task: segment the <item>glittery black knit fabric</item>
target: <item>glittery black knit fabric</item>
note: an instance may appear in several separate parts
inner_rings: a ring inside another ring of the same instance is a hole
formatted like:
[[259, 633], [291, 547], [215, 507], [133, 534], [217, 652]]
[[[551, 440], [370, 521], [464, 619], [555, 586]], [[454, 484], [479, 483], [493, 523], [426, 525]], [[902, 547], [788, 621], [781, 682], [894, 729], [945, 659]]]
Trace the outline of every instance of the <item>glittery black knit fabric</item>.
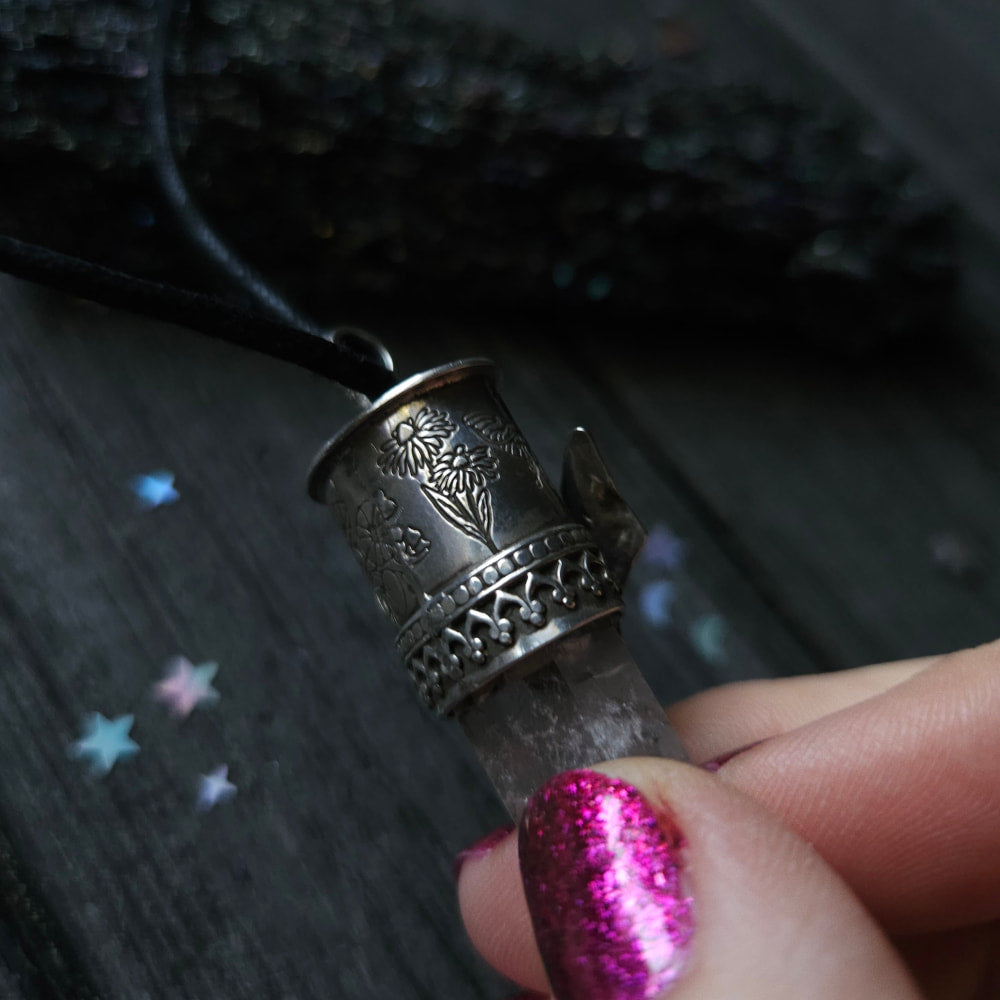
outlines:
[[[445, 19], [405, 0], [195, 0], [173, 14], [167, 62], [167, 103], [178, 164], [194, 199], [215, 228], [238, 252], [320, 322], [333, 322], [359, 308], [560, 318], [583, 329], [637, 317], [664, 340], [725, 331], [749, 338], [794, 337], [851, 349], [932, 333], [947, 323], [955, 280], [950, 211], [924, 178], [878, 134], [816, 108], [780, 103], [753, 87], [712, 83], [698, 60], [661, 58], [648, 65], [548, 52], [487, 26]], [[149, 130], [150, 40], [156, 9], [128, 0], [0, 0], [0, 233], [130, 275], [195, 290], [218, 289], [218, 276], [197, 253], [157, 187]]]

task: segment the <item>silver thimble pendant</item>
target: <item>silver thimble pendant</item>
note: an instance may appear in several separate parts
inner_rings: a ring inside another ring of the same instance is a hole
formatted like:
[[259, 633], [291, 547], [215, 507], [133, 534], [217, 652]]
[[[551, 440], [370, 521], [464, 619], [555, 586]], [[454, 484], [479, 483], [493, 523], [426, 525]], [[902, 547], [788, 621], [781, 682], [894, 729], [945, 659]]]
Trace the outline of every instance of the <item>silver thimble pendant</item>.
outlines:
[[397, 648], [424, 703], [437, 712], [458, 718], [511, 814], [517, 817], [531, 792], [555, 772], [636, 754], [683, 757], [683, 750], [620, 637], [621, 585], [645, 534], [619, 495], [586, 432], [574, 431], [567, 449], [561, 494], [554, 489], [499, 395], [492, 361], [459, 361], [407, 379], [382, 396], [322, 449], [309, 474], [309, 495], [331, 506], [374, 590], [378, 604], [397, 629]]

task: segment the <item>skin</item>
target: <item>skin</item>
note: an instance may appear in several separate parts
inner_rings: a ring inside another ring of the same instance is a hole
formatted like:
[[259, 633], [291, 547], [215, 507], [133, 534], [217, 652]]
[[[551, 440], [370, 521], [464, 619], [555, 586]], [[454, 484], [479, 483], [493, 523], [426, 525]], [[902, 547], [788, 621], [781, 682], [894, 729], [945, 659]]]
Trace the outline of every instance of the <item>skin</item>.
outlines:
[[[705, 692], [667, 710], [694, 762], [702, 763], [752, 743], [713, 774], [692, 766], [652, 758], [615, 761], [596, 768], [635, 784], [655, 807], [673, 812], [686, 838], [691, 886], [698, 921], [687, 971], [669, 993], [671, 1000], [710, 996], [727, 998], [858, 997], [987, 1000], [1000, 995], [1000, 642], [952, 654], [819, 676], [743, 683]], [[547, 996], [547, 981], [532, 933], [518, 870], [516, 832], [463, 867], [458, 886], [459, 905], [472, 942], [487, 960], [516, 983]]]

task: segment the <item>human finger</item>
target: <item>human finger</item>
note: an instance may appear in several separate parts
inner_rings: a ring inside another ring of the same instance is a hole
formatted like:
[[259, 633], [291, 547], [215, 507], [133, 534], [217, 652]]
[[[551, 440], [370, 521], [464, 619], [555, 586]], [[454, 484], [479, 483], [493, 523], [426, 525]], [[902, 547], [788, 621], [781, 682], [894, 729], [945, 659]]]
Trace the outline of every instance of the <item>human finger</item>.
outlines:
[[950, 655], [888, 691], [766, 741], [732, 759], [719, 770], [717, 777], [755, 798], [809, 842], [855, 890], [880, 922], [893, 933], [924, 933], [1000, 919], [1000, 642]]
[[899, 957], [853, 895], [811, 848], [750, 799], [696, 768], [666, 760], [634, 759], [556, 776], [532, 797], [522, 819], [515, 856], [513, 835], [466, 865], [459, 880], [459, 904], [473, 943], [500, 971], [533, 990], [551, 990], [558, 1000], [619, 1000], [667, 995], [676, 1000], [716, 996], [745, 1000], [822, 996], [834, 1000], [866, 996], [915, 1000], [917, 993]]
[[713, 760], [733, 751], [799, 727], [831, 713], [883, 693], [926, 669], [941, 658], [932, 656], [821, 674], [740, 682], [709, 689], [667, 708], [667, 714], [693, 761], [699, 763]]

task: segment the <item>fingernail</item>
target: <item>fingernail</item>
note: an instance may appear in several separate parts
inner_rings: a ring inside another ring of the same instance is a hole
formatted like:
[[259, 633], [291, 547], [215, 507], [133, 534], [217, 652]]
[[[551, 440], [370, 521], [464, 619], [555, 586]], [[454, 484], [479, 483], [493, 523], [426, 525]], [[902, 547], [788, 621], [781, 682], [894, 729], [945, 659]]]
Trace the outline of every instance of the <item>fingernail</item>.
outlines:
[[671, 816], [656, 814], [637, 789], [626, 782], [597, 772], [579, 770], [562, 773], [549, 781], [530, 800], [520, 825], [519, 854], [527, 901], [539, 947], [556, 1000], [647, 1000], [660, 994], [680, 974], [693, 928], [691, 901], [681, 889], [683, 839]]
[[719, 771], [721, 767], [736, 757], [766, 741], [765, 737], [725, 753], [715, 758], [700, 765], [703, 769], [713, 773]]
[[452, 869], [453, 877], [457, 881], [463, 866], [469, 859], [483, 857], [494, 849], [512, 833], [516, 827], [512, 824], [507, 824], [496, 829], [457, 854], [454, 860]]

